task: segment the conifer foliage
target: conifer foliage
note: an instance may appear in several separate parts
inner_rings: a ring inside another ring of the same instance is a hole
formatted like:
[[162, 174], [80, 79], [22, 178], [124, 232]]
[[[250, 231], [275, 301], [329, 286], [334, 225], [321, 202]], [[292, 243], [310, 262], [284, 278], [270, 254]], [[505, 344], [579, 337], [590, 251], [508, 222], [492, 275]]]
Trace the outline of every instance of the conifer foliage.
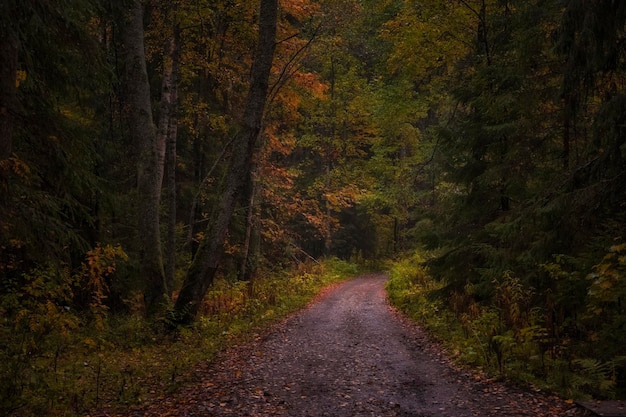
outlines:
[[[83, 331], [104, 332], [111, 317], [149, 317], [150, 323], [183, 332], [206, 312], [204, 297], [214, 284], [245, 285], [252, 299], [266, 277], [334, 257], [365, 263], [391, 257], [420, 261], [418, 282], [397, 286], [407, 291], [422, 287], [454, 316], [467, 339], [481, 346], [467, 355], [507, 375], [533, 374], [544, 381], [604, 397], [625, 386], [624, 234], [626, 194], [626, 2], [604, 0], [384, 0], [195, 1], [5, 0], [0, 2], [0, 265], [1, 361], [1, 388], [0, 413], [20, 408], [19, 394], [36, 388], [15, 382], [42, 357], [55, 357]], [[599, 392], [573, 374], [604, 381]], [[520, 358], [532, 358], [523, 369], [513, 363]]]

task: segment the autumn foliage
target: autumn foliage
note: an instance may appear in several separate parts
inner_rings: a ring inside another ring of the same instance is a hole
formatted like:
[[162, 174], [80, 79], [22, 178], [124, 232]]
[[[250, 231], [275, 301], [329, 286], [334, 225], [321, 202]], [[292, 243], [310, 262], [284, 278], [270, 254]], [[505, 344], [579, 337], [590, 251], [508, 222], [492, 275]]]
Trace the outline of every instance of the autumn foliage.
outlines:
[[[306, 287], [301, 279], [274, 281], [274, 277], [331, 259], [373, 265], [394, 258], [396, 302], [428, 320], [435, 329], [454, 328], [457, 354], [468, 362], [521, 381], [540, 381], [567, 394], [603, 398], [623, 396], [626, 374], [624, 359], [624, 241], [626, 92], [624, 42], [625, 2], [605, 1], [434, 0], [298, 0], [280, 1], [269, 83], [259, 134], [220, 239], [209, 240], [211, 225], [222, 208], [232, 160], [242, 151], [237, 144], [255, 65], [260, 3], [198, 0], [117, 2], [94, 0], [23, 2], [9, 0], [0, 3], [0, 231], [1, 392], [3, 412], [21, 409], [36, 401], [38, 411], [59, 400], [77, 413], [98, 403], [105, 390], [120, 403], [140, 400], [138, 365], [120, 371], [115, 383], [104, 384], [102, 352], [115, 349], [103, 334], [139, 329], [125, 351], [138, 350], [175, 321], [169, 316], [196, 254], [206, 242], [216, 246], [215, 283], [200, 310], [225, 320], [229, 313], [238, 314], [246, 303], [275, 301], [249, 288]], [[135, 51], [142, 69], [130, 80], [128, 14], [131, 3], [143, 15], [135, 21]], [[52, 382], [44, 376], [66, 352], [94, 354], [89, 361], [76, 361]], [[138, 146], [136, 114], [143, 117], [147, 137], [161, 138], [157, 146]], [[71, 385], [87, 371], [95, 389]], [[143, 85], [143, 111], [137, 107], [133, 87]], [[173, 332], [184, 335], [210, 324], [200, 322]], [[147, 244], [144, 222], [157, 245]], [[175, 381], [183, 363], [169, 368]]]

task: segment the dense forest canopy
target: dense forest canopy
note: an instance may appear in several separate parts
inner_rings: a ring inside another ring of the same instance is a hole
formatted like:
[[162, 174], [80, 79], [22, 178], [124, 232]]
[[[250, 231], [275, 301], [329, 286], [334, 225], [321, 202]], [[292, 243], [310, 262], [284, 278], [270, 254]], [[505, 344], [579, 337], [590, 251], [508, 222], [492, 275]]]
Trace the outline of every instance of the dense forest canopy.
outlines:
[[[601, 366], [611, 362], [615, 381], [624, 380], [626, 372], [626, 244], [624, 237], [626, 218], [626, 2], [614, 0], [281, 0], [277, 6], [271, 1], [52, 0], [38, 1], [4, 0], [0, 5], [0, 299], [2, 339], [25, 328], [35, 331], [42, 316], [77, 315], [55, 322], [67, 331], [96, 323], [103, 326], [109, 314], [146, 314], [174, 325], [193, 322], [205, 293], [216, 278], [252, 282], [278, 270], [329, 257], [362, 262], [426, 251], [428, 274], [445, 285], [436, 293], [461, 321], [484, 319], [486, 310], [497, 311], [496, 350], [531, 337], [544, 355], [563, 359], [592, 358]], [[13, 355], [10, 345], [1, 343], [2, 356]]]

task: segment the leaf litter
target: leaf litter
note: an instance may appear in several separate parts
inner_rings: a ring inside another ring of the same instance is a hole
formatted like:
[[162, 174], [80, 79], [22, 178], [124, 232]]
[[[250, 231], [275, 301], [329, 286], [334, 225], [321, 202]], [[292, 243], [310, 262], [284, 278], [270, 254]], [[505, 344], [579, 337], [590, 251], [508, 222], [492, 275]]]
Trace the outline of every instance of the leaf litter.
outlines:
[[224, 351], [212, 362], [199, 364], [194, 371], [194, 382], [187, 384], [174, 393], [121, 412], [102, 410], [92, 416], [108, 416], [151, 417], [155, 416], [212, 417], [241, 416], [338, 417], [382, 416], [412, 417], [535, 416], [548, 417], [585, 415], [574, 403], [543, 392], [511, 386], [505, 383], [455, 367], [442, 348], [430, 339], [421, 328], [387, 305], [384, 288], [386, 277], [380, 273], [358, 277], [333, 288], [308, 307], [248, 342]]

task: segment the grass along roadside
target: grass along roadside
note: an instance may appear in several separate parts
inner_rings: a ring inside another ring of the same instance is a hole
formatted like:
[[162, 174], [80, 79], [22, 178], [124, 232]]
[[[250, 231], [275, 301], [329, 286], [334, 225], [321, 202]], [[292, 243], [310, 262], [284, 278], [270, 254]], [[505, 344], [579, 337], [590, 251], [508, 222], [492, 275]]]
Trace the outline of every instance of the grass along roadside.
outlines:
[[557, 393], [563, 397], [573, 399], [610, 398], [614, 395], [614, 364], [603, 362], [593, 358], [576, 358], [571, 351], [567, 354], [555, 349], [547, 351], [545, 345], [548, 332], [542, 324], [540, 314], [533, 310], [528, 311], [529, 315], [537, 313], [536, 317], [516, 327], [508, 325], [503, 318], [520, 311], [521, 301], [509, 295], [521, 288], [520, 282], [507, 273], [496, 284], [496, 294], [502, 300], [497, 306], [473, 302], [469, 303], [459, 294], [452, 293], [445, 296], [445, 282], [435, 280], [429, 275], [425, 265], [425, 254], [417, 252], [391, 262], [387, 269], [390, 277], [386, 288], [390, 302], [407, 316], [421, 324], [436, 340], [440, 342], [459, 364], [481, 370], [491, 377], [504, 378], [520, 385], [531, 386]]
[[[16, 355], [8, 354], [7, 346], [1, 346], [5, 351], [0, 371], [3, 377], [0, 395], [0, 415], [33, 416], [37, 415], [58, 416], [86, 415], [95, 410], [120, 410], [171, 393], [181, 385], [190, 382], [191, 368], [203, 361], [209, 361], [220, 351], [305, 306], [324, 287], [351, 277], [358, 273], [356, 266], [331, 258], [319, 264], [310, 264], [297, 272], [280, 274], [255, 281], [251, 291], [248, 283], [218, 280], [210, 290], [203, 305], [202, 315], [192, 327], [182, 329], [175, 337], [155, 329], [161, 327], [138, 316], [108, 317], [97, 326], [84, 327], [68, 326], [60, 335], [53, 328], [46, 332], [36, 353]], [[14, 334], [14, 338], [5, 344], [21, 345], [24, 335]]]

